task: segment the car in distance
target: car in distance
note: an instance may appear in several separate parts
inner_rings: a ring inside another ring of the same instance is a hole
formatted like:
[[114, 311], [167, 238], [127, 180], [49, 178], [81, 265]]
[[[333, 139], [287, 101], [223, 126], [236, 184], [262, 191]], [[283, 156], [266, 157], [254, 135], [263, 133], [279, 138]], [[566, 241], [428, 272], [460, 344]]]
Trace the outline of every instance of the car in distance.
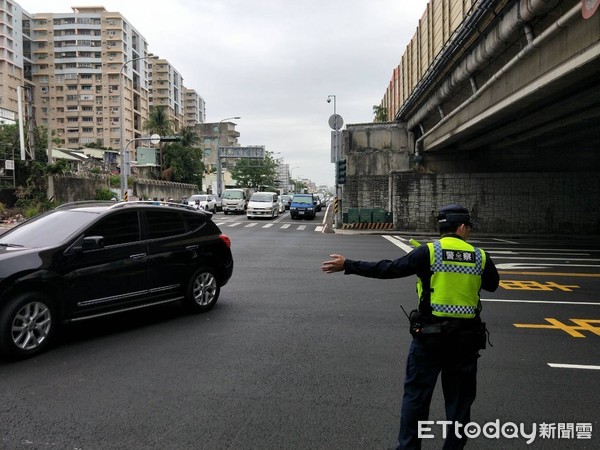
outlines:
[[213, 197], [215, 201], [215, 211], [223, 211], [223, 207], [222, 198], [215, 195], [213, 195]]
[[206, 211], [209, 211], [215, 214], [217, 210], [217, 203], [213, 195], [207, 194], [197, 194], [191, 196], [187, 199], [188, 205], [194, 207], [199, 210], [202, 209]]
[[292, 219], [306, 218], [310, 219], [314, 219], [316, 215], [317, 207], [317, 201], [313, 194], [295, 194], [292, 198], [290, 208], [290, 215]]
[[246, 213], [248, 219], [251, 219], [255, 217], [267, 217], [274, 218], [279, 215], [279, 203], [278, 194], [274, 192], [255, 192], [250, 197]]
[[317, 200], [320, 204], [321, 208], [326, 207], [327, 207], [327, 201], [325, 195], [322, 193], [317, 193], [316, 196], [317, 196]]
[[223, 191], [222, 196], [222, 206], [224, 214], [226, 215], [230, 213], [237, 213], [241, 214], [245, 213], [247, 208], [248, 202], [250, 195], [250, 190], [246, 188], [228, 188]]
[[281, 195], [282, 200], [283, 200], [285, 205], [285, 209], [288, 210], [290, 209], [291, 200], [293, 196], [292, 195], [284, 194], [285, 195]]
[[182, 204], [157, 205], [152, 202], [96, 202], [66, 204], [29, 220], [0, 235], [0, 355], [12, 359], [25, 358], [40, 353], [50, 344], [60, 324], [88, 319], [179, 300], [190, 312], [205, 312], [212, 308], [218, 300], [221, 288], [226, 285], [232, 274], [233, 264], [230, 240], [211, 219], [211, 214]]
[[278, 198], [278, 214], [285, 213], [286, 209], [285, 202], [281, 195]]

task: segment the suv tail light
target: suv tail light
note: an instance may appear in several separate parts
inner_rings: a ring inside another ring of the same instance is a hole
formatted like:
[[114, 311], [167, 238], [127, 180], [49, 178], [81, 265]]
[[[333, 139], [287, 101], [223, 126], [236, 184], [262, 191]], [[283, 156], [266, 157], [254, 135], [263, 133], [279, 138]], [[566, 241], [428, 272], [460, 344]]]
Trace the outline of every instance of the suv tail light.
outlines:
[[220, 236], [219, 234], [219, 239], [223, 241], [229, 249], [231, 246], [231, 242], [230, 238], [226, 235], [225, 234], [221, 234]]

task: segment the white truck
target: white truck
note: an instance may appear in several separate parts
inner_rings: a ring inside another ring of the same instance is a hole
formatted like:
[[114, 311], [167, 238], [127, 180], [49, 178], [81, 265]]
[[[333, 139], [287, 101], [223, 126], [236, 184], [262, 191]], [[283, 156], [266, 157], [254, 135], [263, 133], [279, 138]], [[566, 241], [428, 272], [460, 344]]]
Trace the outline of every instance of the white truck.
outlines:
[[221, 196], [222, 202], [222, 207], [224, 214], [234, 213], [241, 214], [245, 213], [247, 209], [248, 203], [249, 198], [251, 194], [250, 190], [247, 188], [228, 188], [223, 191]]

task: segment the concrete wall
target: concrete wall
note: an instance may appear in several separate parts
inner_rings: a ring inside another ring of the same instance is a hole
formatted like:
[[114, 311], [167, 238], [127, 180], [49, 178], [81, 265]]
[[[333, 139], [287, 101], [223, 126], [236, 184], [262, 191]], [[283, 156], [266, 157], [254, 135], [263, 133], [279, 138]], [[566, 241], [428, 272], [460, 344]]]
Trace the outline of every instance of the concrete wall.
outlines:
[[566, 234], [595, 235], [600, 234], [600, 211], [597, 205], [591, 204], [588, 199], [600, 196], [600, 178], [597, 173], [475, 173], [433, 174], [399, 173], [393, 175], [393, 206], [395, 226], [397, 230], [415, 231], [419, 230], [436, 231], [435, 217], [440, 207], [447, 204], [457, 203], [468, 207], [478, 225], [478, 231], [483, 233], [516, 234]]
[[[342, 213], [347, 213], [350, 208], [382, 208], [393, 215], [395, 229], [401, 231], [437, 231], [436, 214], [441, 206], [453, 203], [463, 204], [471, 210], [475, 221], [479, 223], [479, 232], [505, 234], [561, 234], [600, 235], [600, 206], [593, 199], [600, 198], [600, 175], [593, 164], [589, 168], [560, 172], [547, 170], [511, 171], [508, 164], [500, 171], [460, 171], [460, 166], [439, 160], [439, 170], [445, 173], [417, 173], [409, 168], [408, 137], [406, 130], [400, 123], [378, 124], [349, 125], [343, 133], [342, 158], [347, 159], [347, 183], [342, 187], [341, 204]], [[469, 169], [483, 169], [485, 164], [474, 164]]]
[[347, 159], [347, 174], [354, 176], [387, 176], [393, 170], [409, 170], [409, 160], [408, 137], [404, 123], [386, 123], [384, 124], [366, 124], [348, 125], [342, 136], [342, 158]]
[[[54, 199], [60, 203], [64, 203], [85, 200], [94, 200], [97, 189], [102, 187], [109, 188], [108, 176], [100, 176], [94, 177], [54, 176]], [[159, 180], [141, 179], [137, 179], [129, 188], [132, 193], [131, 200], [135, 200], [139, 198], [153, 199], [154, 197], [167, 199], [171, 197], [176, 200], [198, 193], [198, 186], [190, 184], [168, 182]]]

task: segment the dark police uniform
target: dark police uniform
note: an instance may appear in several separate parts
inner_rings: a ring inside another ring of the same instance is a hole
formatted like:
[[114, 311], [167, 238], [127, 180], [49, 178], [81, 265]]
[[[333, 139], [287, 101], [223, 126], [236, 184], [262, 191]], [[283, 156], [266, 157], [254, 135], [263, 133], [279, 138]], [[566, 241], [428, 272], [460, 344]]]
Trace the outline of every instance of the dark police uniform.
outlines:
[[[411, 333], [413, 337], [407, 360], [398, 449], [420, 448], [421, 444], [418, 434], [418, 421], [428, 420], [430, 402], [438, 377], [441, 372], [447, 420], [464, 424], [470, 422], [470, 409], [476, 395], [477, 360], [480, 348], [485, 348], [485, 327], [478, 316], [481, 308], [479, 290], [495, 291], [499, 284], [499, 275], [489, 255], [482, 250], [472, 246], [457, 235], [445, 235], [435, 242], [420, 246], [405, 256], [392, 261], [366, 262], [346, 259], [344, 263], [344, 273], [382, 279], [400, 278], [416, 274], [418, 278], [417, 289], [419, 296], [418, 309], [411, 313]], [[458, 439], [453, 432], [448, 434], [444, 448], [463, 448], [467, 438]]]

